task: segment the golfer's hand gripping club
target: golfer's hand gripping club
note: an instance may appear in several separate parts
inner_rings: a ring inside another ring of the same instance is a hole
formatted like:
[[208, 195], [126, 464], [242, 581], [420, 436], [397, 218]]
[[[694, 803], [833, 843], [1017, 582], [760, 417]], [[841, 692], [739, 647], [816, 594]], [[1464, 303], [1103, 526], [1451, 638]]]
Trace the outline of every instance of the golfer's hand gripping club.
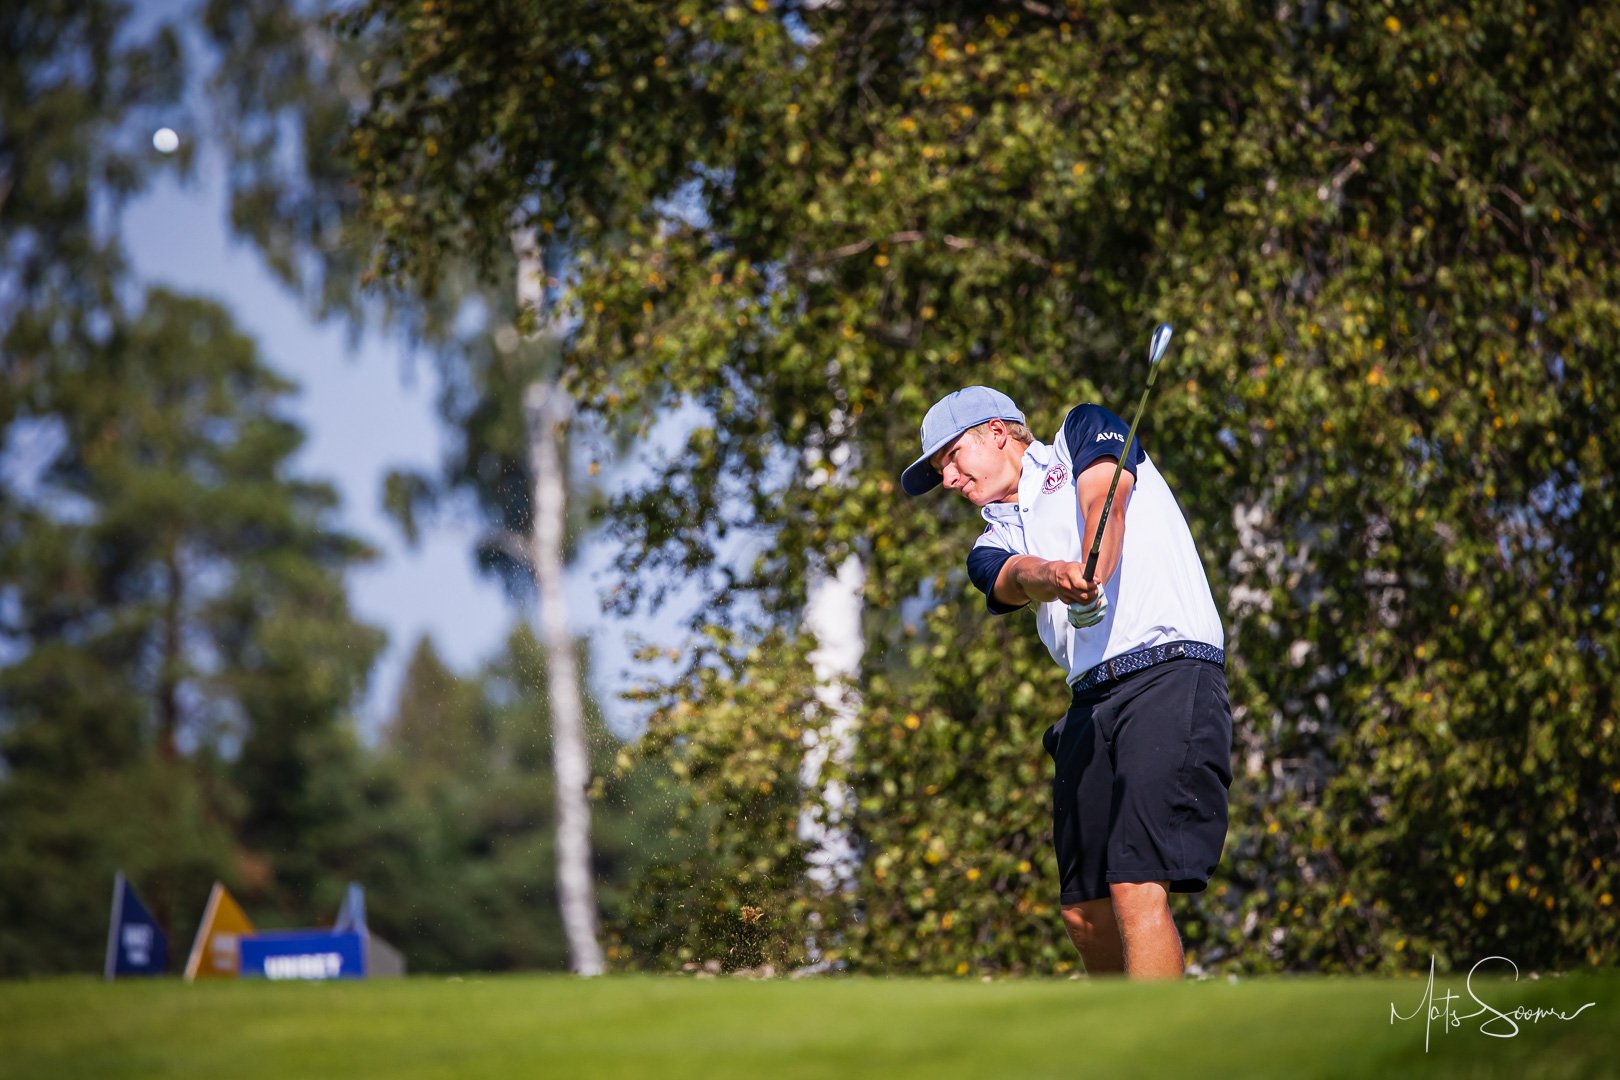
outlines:
[[1087, 604], [1072, 603], [1068, 605], [1067, 617], [1070, 625], [1077, 629], [1085, 629], [1102, 622], [1108, 610], [1108, 603], [1106, 594], [1099, 590], [1094, 600]]

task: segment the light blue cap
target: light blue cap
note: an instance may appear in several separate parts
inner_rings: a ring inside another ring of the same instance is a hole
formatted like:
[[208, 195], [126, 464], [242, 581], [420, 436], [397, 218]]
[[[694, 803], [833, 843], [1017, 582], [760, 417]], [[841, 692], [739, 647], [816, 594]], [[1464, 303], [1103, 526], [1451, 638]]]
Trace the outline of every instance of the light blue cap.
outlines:
[[901, 474], [902, 487], [907, 495], [918, 496], [931, 490], [942, 482], [942, 477], [932, 466], [929, 459], [942, 448], [968, 429], [993, 419], [1025, 423], [1025, 417], [1008, 396], [992, 388], [981, 386], [970, 386], [947, 395], [930, 408], [925, 417], [921, 429], [922, 456]]

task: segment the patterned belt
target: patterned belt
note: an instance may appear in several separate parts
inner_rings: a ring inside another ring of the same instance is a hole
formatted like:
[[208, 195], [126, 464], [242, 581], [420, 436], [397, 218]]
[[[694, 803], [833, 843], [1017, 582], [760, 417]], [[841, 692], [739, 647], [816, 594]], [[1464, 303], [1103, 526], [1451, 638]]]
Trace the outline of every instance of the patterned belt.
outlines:
[[1173, 659], [1186, 657], [1224, 665], [1224, 650], [1203, 642], [1183, 641], [1146, 648], [1111, 658], [1090, 669], [1072, 685], [1074, 692], [1079, 693], [1133, 673]]

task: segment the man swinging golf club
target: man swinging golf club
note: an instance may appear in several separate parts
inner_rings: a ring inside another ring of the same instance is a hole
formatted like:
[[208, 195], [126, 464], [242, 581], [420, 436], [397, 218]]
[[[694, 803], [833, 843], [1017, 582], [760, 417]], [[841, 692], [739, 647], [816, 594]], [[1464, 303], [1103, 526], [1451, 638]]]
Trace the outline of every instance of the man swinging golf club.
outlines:
[[[1071, 408], [1050, 446], [1034, 439], [1010, 397], [976, 385], [951, 393], [928, 410], [921, 429], [922, 456], [902, 473], [902, 488], [914, 497], [942, 484], [979, 507], [987, 525], [968, 555], [968, 572], [993, 614], [1003, 615], [1035, 602], [1037, 631], [1074, 691], [1068, 711], [1042, 738], [1055, 767], [1053, 821], [1063, 921], [1089, 973], [1163, 979], [1182, 976], [1185, 961], [1167, 894], [1203, 891], [1218, 864], [1227, 828], [1231, 718], [1224, 672], [1223, 629], [1192, 536], [1167, 483], [1117, 415], [1093, 403]], [[1164, 324], [1152, 336], [1148, 390], [1171, 333]]]

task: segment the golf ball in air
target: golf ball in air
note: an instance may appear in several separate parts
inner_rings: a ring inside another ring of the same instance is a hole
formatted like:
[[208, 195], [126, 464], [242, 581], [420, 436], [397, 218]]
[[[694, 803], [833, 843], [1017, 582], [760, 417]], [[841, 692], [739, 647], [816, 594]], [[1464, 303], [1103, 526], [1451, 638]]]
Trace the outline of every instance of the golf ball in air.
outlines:
[[178, 148], [180, 141], [178, 134], [172, 129], [168, 127], [163, 127], [155, 131], [152, 137], [152, 146], [161, 153], [166, 154], [172, 153]]

